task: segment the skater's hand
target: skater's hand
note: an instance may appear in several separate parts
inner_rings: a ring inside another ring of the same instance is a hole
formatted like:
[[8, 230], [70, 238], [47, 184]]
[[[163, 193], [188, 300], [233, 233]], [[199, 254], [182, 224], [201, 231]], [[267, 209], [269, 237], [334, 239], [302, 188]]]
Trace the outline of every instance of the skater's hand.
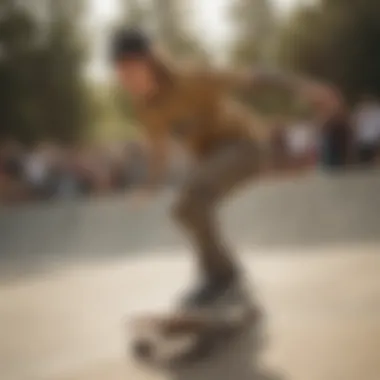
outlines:
[[308, 101], [317, 113], [322, 116], [331, 116], [339, 113], [343, 111], [344, 107], [344, 102], [342, 97], [338, 90], [333, 87], [328, 86], [323, 84], [316, 83], [310, 82], [312, 83], [305, 83], [302, 87], [301, 92], [301, 96], [308, 100]]

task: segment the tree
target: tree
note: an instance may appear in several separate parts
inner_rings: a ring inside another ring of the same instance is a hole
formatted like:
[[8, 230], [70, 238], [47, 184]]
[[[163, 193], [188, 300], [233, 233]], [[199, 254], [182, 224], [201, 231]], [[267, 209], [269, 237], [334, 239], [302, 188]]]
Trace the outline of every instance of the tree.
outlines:
[[80, 38], [80, 26], [83, 9], [81, 1], [73, 0], [50, 0], [48, 12], [49, 18], [49, 27], [43, 57], [45, 72], [42, 89], [42, 94], [45, 104], [46, 134], [63, 141], [70, 141], [80, 138], [85, 134], [89, 113], [89, 105], [83, 75], [84, 64], [86, 59], [85, 41]]
[[141, 1], [137, 0], [121, 0], [120, 4], [121, 8], [120, 17], [120, 20], [117, 21], [122, 24], [126, 24], [133, 27], [134, 26], [140, 27], [142, 26], [147, 27], [148, 10], [145, 4], [141, 3]]
[[235, 0], [232, 4], [229, 15], [234, 28], [234, 36], [230, 50], [230, 60], [233, 64], [244, 65], [251, 65], [257, 62], [267, 62], [271, 57], [271, 52], [275, 26], [275, 22], [273, 10], [268, 0]]
[[189, 58], [200, 61], [207, 62], [208, 58], [204, 48], [200, 44], [190, 27], [192, 14], [190, 9], [186, 7], [186, 1], [182, 0], [157, 0], [152, 2], [151, 13], [151, 20], [154, 27], [154, 32], [159, 43], [174, 56], [182, 58]]
[[[85, 127], [88, 114], [87, 96], [82, 78], [82, 65], [85, 59], [78, 31], [81, 11], [79, 7], [81, 1], [67, 0], [51, 0], [44, 2], [33, 0], [26, 2], [18, 2], [1, 0], [0, 4], [2, 17], [0, 21], [0, 43], [3, 53], [0, 63], [0, 101], [1, 105], [0, 120], [1, 136], [12, 137], [28, 142], [46, 138], [64, 141], [72, 141], [80, 138]], [[42, 20], [39, 13], [43, 13], [46, 17]]]
[[[276, 34], [277, 24], [271, 4], [269, 0], [234, 0], [229, 10], [229, 17], [232, 22], [233, 30], [234, 31], [229, 50], [229, 60], [230, 65], [240, 67], [246, 68], [263, 65], [267, 66], [271, 65], [274, 59], [274, 38]], [[253, 91], [243, 96], [243, 100], [257, 110], [263, 113], [271, 114], [285, 107], [286, 101], [286, 94], [279, 90], [271, 88], [263, 88], [258, 92]]]
[[31, 135], [29, 128], [33, 126], [30, 121], [32, 110], [34, 107], [33, 88], [34, 77], [33, 72], [38, 60], [38, 54], [31, 48], [35, 46], [37, 30], [30, 15], [26, 11], [15, 6], [11, 0], [0, 0], [0, 46], [1, 50], [0, 65], [0, 137], [5, 138], [14, 135], [18, 137], [21, 135]]
[[378, 48], [380, 41], [380, 3], [376, 0], [352, 0], [348, 2], [341, 0], [323, 0], [314, 7], [300, 7], [286, 25], [283, 31], [280, 44], [279, 55], [280, 61], [289, 67], [333, 82], [345, 92], [349, 99], [354, 100], [363, 92], [380, 95], [380, 52]]

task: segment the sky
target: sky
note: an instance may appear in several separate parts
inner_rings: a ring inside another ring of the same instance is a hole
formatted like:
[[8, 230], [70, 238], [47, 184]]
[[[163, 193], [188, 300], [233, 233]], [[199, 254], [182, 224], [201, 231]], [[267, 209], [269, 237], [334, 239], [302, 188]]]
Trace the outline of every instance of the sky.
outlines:
[[[90, 9], [87, 21], [95, 42], [91, 61], [88, 72], [90, 77], [97, 79], [107, 76], [107, 71], [103, 60], [107, 26], [118, 14], [118, 4], [119, 0], [90, 0]], [[229, 31], [228, 25], [224, 18], [225, 10], [232, 0], [192, 0], [196, 14], [195, 27], [200, 36], [205, 36], [205, 43], [209, 46], [216, 48], [227, 38]], [[279, 13], [286, 13], [303, 0], [271, 0]]]

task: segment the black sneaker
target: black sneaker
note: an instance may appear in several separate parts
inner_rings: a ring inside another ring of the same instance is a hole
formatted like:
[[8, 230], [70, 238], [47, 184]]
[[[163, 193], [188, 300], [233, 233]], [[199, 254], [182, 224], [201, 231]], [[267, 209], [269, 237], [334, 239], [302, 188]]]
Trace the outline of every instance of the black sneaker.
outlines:
[[210, 306], [226, 294], [235, 284], [237, 280], [235, 276], [231, 276], [221, 279], [210, 279], [201, 283], [192, 291], [181, 300], [181, 306], [186, 309], [199, 308]]

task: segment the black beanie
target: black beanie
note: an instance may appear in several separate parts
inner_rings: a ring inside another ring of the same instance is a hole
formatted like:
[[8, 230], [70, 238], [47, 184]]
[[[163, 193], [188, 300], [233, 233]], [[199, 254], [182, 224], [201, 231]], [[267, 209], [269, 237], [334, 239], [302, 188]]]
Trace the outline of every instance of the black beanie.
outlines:
[[121, 60], [124, 59], [146, 56], [150, 53], [151, 43], [149, 37], [142, 31], [136, 28], [124, 28], [116, 31], [111, 39], [109, 51], [110, 57], [112, 63], [116, 63]]

